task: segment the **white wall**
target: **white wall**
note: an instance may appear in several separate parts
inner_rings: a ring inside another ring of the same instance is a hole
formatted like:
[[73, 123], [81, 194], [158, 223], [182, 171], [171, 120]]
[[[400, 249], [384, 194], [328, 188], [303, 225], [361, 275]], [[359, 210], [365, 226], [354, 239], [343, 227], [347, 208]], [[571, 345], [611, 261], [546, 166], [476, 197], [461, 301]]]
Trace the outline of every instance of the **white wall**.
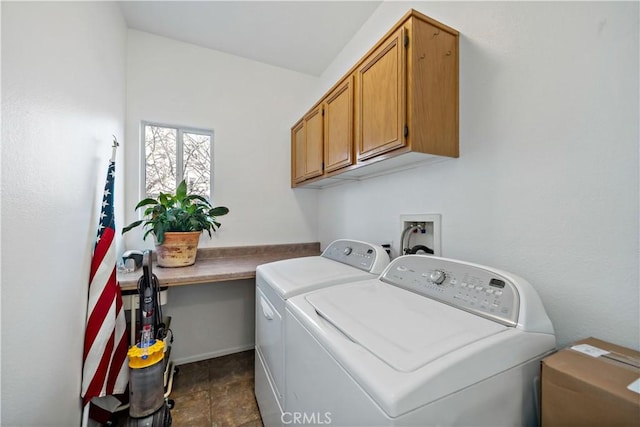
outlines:
[[[127, 222], [138, 219], [132, 210], [141, 198], [139, 177], [140, 163], [139, 127], [142, 120], [189, 126], [214, 130], [214, 203], [230, 207], [230, 214], [220, 218], [223, 225], [211, 240], [205, 232], [201, 238], [200, 247], [237, 246], [317, 241], [316, 191], [290, 189], [290, 128], [306, 106], [310, 89], [318, 85], [318, 78], [267, 65], [224, 53], [130, 29], [128, 33], [127, 94], [127, 178]], [[213, 284], [171, 288], [166, 313], [171, 315], [176, 339], [171, 356], [179, 364], [251, 348], [254, 342], [254, 281], [235, 281]], [[128, 248], [152, 248], [152, 238], [143, 243], [140, 230], [125, 234]]]
[[[201, 246], [234, 246], [317, 241], [316, 196], [312, 191], [293, 192], [290, 187], [290, 129], [304, 105], [301, 101], [317, 83], [317, 78], [216, 51], [130, 29], [128, 42], [127, 107], [127, 221], [138, 219], [133, 209], [141, 198], [139, 126], [142, 120], [189, 126], [214, 130], [214, 203], [230, 207], [230, 214], [220, 218], [223, 225], [211, 240], [205, 232], [201, 239]], [[152, 247], [152, 238], [142, 244], [141, 232], [135, 230], [124, 235], [129, 248]]]
[[203, 360], [254, 348], [255, 334], [255, 280], [238, 280], [209, 284], [175, 287], [168, 289], [168, 303], [162, 313], [171, 317], [171, 329], [175, 338], [172, 348], [171, 357], [176, 364], [180, 364]]
[[398, 252], [401, 214], [442, 213], [442, 255], [498, 267], [527, 278], [540, 293], [556, 329], [559, 345], [590, 335], [639, 349], [640, 345], [638, 165], [639, 24], [638, 3], [510, 2], [384, 2], [323, 75], [318, 97], [362, 56], [411, 6], [460, 31], [460, 159], [319, 191], [319, 233], [323, 246], [335, 238], [349, 237], [377, 242], [392, 242]]
[[[110, 155], [112, 134], [122, 140], [124, 134], [126, 29], [118, 7], [114, 3], [95, 2], [61, 3], [2, 2], [2, 269], [2, 425], [22, 425], [72, 426], [80, 423], [80, 390], [90, 257], [97, 229], [100, 203]], [[117, 158], [116, 196], [122, 206], [122, 156], [121, 152]]]

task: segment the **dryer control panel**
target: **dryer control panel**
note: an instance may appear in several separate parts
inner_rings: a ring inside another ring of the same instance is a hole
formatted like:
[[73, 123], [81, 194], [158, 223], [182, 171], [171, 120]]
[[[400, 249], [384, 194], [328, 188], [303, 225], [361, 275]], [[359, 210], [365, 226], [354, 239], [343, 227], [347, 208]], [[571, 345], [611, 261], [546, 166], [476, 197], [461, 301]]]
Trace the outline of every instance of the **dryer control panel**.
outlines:
[[341, 239], [333, 242], [324, 250], [321, 256], [374, 274], [380, 274], [389, 263], [389, 257], [386, 251], [381, 246], [354, 240]]
[[516, 326], [518, 320], [520, 300], [518, 289], [514, 283], [504, 276], [495, 271], [477, 265], [443, 258], [419, 255], [407, 255], [395, 259], [387, 268], [380, 279], [385, 282], [498, 322], [507, 326]]

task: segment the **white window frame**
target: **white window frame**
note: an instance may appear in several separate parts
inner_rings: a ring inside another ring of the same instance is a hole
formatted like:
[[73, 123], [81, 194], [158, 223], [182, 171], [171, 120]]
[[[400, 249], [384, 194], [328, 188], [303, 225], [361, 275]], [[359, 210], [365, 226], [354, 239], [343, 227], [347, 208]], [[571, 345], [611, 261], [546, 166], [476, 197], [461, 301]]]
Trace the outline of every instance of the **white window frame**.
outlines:
[[145, 127], [150, 126], [163, 127], [177, 130], [176, 139], [176, 181], [175, 186], [177, 187], [181, 180], [184, 173], [183, 166], [183, 139], [182, 137], [184, 133], [192, 133], [210, 136], [210, 163], [209, 167], [210, 181], [210, 192], [209, 199], [213, 205], [214, 191], [214, 170], [213, 166], [214, 158], [214, 131], [210, 129], [204, 129], [186, 126], [163, 123], [143, 120], [141, 121], [139, 141], [140, 141], [140, 155], [141, 159], [140, 166], [141, 167], [140, 174], [141, 178], [140, 183], [140, 199], [148, 197], [146, 191], [146, 170]]

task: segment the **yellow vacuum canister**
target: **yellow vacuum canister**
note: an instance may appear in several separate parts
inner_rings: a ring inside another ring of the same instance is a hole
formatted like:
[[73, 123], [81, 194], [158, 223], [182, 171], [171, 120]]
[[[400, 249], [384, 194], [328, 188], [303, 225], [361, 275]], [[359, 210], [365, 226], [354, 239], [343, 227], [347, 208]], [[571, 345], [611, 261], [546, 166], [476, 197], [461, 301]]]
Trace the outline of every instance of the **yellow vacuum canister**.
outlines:
[[129, 362], [129, 394], [130, 402], [129, 415], [134, 418], [138, 418], [145, 417], [159, 410], [164, 405], [164, 350], [165, 344], [163, 340], [156, 339], [148, 346], [141, 347], [139, 343], [131, 347], [128, 352]]

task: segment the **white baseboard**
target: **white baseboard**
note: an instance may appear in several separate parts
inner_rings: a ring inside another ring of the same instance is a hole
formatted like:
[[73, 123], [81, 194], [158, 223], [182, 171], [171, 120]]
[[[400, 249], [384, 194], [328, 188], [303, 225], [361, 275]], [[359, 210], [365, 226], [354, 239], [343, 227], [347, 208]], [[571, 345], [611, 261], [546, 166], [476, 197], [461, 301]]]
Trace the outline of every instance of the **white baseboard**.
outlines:
[[248, 350], [254, 349], [254, 343], [227, 349], [218, 350], [213, 352], [195, 355], [194, 355], [173, 360], [175, 365], [179, 365], [196, 362], [213, 358], [227, 355]]

